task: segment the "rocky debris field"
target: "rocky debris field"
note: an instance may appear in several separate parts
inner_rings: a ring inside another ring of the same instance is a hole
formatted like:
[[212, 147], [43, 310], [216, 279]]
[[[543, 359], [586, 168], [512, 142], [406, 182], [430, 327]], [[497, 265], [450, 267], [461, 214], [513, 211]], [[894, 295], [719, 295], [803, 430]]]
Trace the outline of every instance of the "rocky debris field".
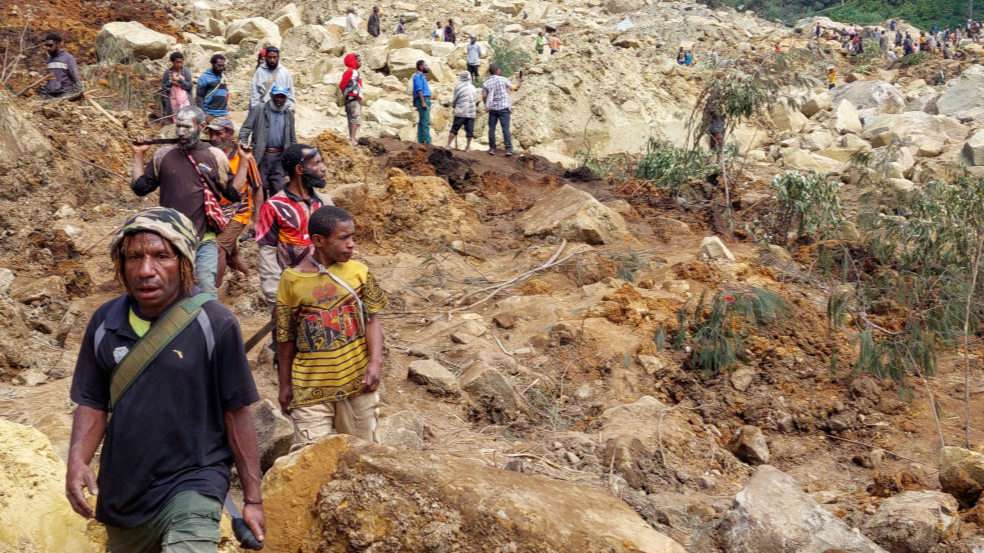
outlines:
[[[906, 67], [878, 64], [857, 73], [836, 42], [808, 41], [809, 22], [787, 29], [730, 9], [714, 10], [690, 2], [460, 3], [423, 7], [403, 2], [382, 3], [384, 37], [342, 33], [341, 7], [319, 1], [277, 6], [213, 1], [161, 3], [171, 27], [156, 26], [143, 14], [127, 25], [85, 21], [95, 55], [86, 69], [104, 91], [115, 90], [119, 67], [133, 72], [135, 89], [157, 80], [168, 48], [181, 49], [197, 74], [215, 51], [230, 56], [233, 118], [241, 122], [256, 50], [277, 43], [297, 85], [299, 133], [328, 159], [331, 197], [357, 219], [358, 257], [370, 265], [392, 302], [382, 317], [387, 343], [378, 446], [338, 436], [288, 456], [292, 427], [276, 407], [276, 378], [266, 346], [251, 351], [253, 373], [264, 400], [256, 406], [272, 551], [745, 551], [962, 552], [984, 548], [984, 459], [980, 386], [966, 390], [958, 358], [945, 351], [928, 383], [942, 417], [939, 431], [925, 394], [851, 371], [858, 350], [847, 333], [827, 325], [827, 296], [808, 276], [823, 242], [761, 247], [739, 227], [731, 238], [713, 232], [714, 185], [693, 180], [678, 198], [646, 181], [605, 179], [572, 162], [578, 150], [635, 158], [651, 136], [682, 140], [689, 111], [715, 70], [702, 62], [715, 44], [723, 64], [750, 64], [768, 55], [762, 43], [804, 51], [802, 73], [820, 80], [830, 64], [840, 69], [836, 89], [804, 84], [736, 131], [746, 175], [731, 197], [739, 220], [750, 221], [776, 207], [771, 177], [787, 169], [816, 170], [836, 181], [847, 215], [858, 216], [863, 183], [877, 170], [887, 172], [891, 191], [913, 190], [962, 166], [975, 175], [984, 164], [984, 137], [978, 124], [984, 80], [978, 43], [961, 43], [966, 58]], [[101, 551], [106, 534], [70, 513], [61, 491], [73, 409], [67, 393], [82, 332], [94, 308], [120, 293], [106, 254], [106, 240], [124, 217], [157, 200], [130, 194], [128, 136], [167, 133], [140, 96], [104, 100], [114, 122], [89, 102], [48, 104], [0, 92], [0, 456], [9, 469], [0, 480], [0, 551]], [[432, 20], [450, 17], [482, 39], [485, 69], [493, 54], [488, 34], [530, 52], [537, 29], [558, 28], [565, 45], [560, 54], [529, 59], [515, 103], [514, 135], [524, 154], [513, 158], [487, 156], [481, 130], [474, 153], [413, 144], [415, 117], [405, 90], [416, 58], [433, 65], [435, 143], [443, 143], [455, 73], [464, 68], [464, 48], [427, 40]], [[667, 344], [698, 329], [706, 302], [781, 305], [761, 325], [741, 324], [740, 362], [717, 373], [699, 370], [690, 344]], [[348, 144], [336, 92], [343, 54], [356, 49], [367, 62], [365, 122], [358, 145]], [[257, 281], [230, 274], [220, 293], [249, 336], [266, 322]], [[961, 402], [971, 396], [971, 448], [945, 447], [965, 443]], [[699, 63], [689, 69], [673, 62], [678, 47], [695, 49]], [[388, 31], [401, 13], [411, 22], [408, 37], [393, 37]], [[849, 161], [859, 150], [880, 161], [866, 168]], [[137, 54], [138, 63], [106, 59], [121, 52]], [[255, 245], [246, 243], [242, 256], [255, 266]], [[839, 240], [857, 240], [857, 229], [846, 226]], [[227, 526], [223, 550], [234, 550]]]

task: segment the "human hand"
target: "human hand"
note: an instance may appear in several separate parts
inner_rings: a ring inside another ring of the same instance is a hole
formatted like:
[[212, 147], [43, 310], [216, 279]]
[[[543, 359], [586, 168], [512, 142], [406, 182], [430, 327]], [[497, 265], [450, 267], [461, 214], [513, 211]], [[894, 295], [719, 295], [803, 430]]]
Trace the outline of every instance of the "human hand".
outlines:
[[253, 533], [258, 541], [263, 542], [265, 538], [266, 525], [264, 512], [262, 504], [245, 504], [242, 512], [244, 521]]
[[142, 154], [147, 152], [151, 148], [151, 144], [142, 144], [152, 139], [144, 136], [139, 136], [132, 139], [131, 144], [131, 148], [134, 154]]
[[253, 157], [253, 148], [247, 144], [240, 142], [237, 145], [239, 153], [243, 157], [248, 159]]
[[74, 511], [85, 518], [92, 518], [94, 515], [94, 510], [86, 498], [83, 489], [88, 489], [92, 495], [98, 495], [99, 492], [95, 474], [92, 468], [87, 464], [70, 460], [66, 480], [66, 495]]
[[371, 361], [368, 366], [367, 366], [359, 393], [366, 393], [373, 392], [377, 390], [381, 380], [381, 362]]
[[290, 407], [293, 397], [293, 392], [292, 385], [288, 383], [285, 385], [281, 385], [278, 396], [279, 403], [284, 414], [290, 414]]

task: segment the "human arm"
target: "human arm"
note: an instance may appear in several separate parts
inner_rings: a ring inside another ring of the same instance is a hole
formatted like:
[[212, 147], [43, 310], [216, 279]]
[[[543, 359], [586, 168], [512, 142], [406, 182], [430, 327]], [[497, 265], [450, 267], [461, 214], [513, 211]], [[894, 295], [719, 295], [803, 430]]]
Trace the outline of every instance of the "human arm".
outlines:
[[237, 145], [240, 160], [239, 165], [230, 186], [236, 190], [242, 190], [244, 184], [247, 180], [249, 172], [250, 162], [253, 160], [252, 149], [247, 146], [244, 148], [241, 143]]
[[190, 93], [192, 89], [193, 84], [192, 77], [189, 70], [186, 68], [182, 68], [182, 79], [179, 84], [185, 90]]
[[199, 78], [197, 83], [197, 87], [195, 95], [195, 102], [196, 106], [205, 110], [204, 99], [207, 94], [205, 83], [206, 75], [202, 74]]
[[[149, 149], [151, 145], [130, 145], [134, 155], [131, 170], [131, 190], [138, 196], [145, 196], [156, 190], [160, 185], [152, 166], [144, 167], [144, 158], [146, 153]], [[142, 141], [142, 137], [138, 137], [138, 141]]]
[[250, 142], [252, 134], [253, 128], [262, 109], [261, 106], [257, 106], [249, 110], [247, 117], [240, 129], [239, 136], [239, 141], [241, 144], [254, 145], [256, 140]]
[[378, 314], [373, 314], [368, 317], [366, 322], [365, 337], [370, 359], [366, 369], [360, 393], [375, 392], [379, 385], [381, 380], [382, 361], [383, 353], [383, 336]]
[[260, 77], [260, 70], [263, 66], [261, 68], [257, 68], [251, 82], [249, 96], [249, 105], [250, 107], [263, 104], [261, 101], [265, 83], [261, 82]]
[[96, 450], [104, 435], [107, 423], [107, 412], [82, 405], [78, 405], [74, 415], [66, 478], [66, 493], [69, 501], [74, 511], [83, 517], [90, 518], [94, 517], [94, 510], [85, 497], [83, 489], [88, 489], [92, 495], [98, 495], [99, 491], [94, 470], [89, 465]]
[[257, 435], [248, 405], [239, 408], [225, 412], [225, 422], [227, 436], [242, 487], [244, 500], [247, 502], [242, 510], [243, 518], [258, 540], [263, 543], [266, 527], [263, 505], [249, 502], [261, 501], [260, 482], [260, 468]]
[[76, 90], [80, 91], [84, 90], [84, 82], [80, 76], [77, 63], [74, 57], [70, 57], [69, 61], [67, 64], [68, 68], [69, 76], [73, 83]]
[[285, 81], [285, 86], [287, 87], [288, 93], [287, 107], [291, 112], [295, 112], [295, 100], [294, 87], [291, 73], [285, 68], [282, 73], [286, 74]]
[[293, 392], [291, 378], [291, 369], [296, 350], [296, 344], [292, 341], [286, 342], [278, 342], [278, 378], [279, 386], [278, 401], [283, 412], [289, 414], [290, 410], [290, 405], [293, 398]]

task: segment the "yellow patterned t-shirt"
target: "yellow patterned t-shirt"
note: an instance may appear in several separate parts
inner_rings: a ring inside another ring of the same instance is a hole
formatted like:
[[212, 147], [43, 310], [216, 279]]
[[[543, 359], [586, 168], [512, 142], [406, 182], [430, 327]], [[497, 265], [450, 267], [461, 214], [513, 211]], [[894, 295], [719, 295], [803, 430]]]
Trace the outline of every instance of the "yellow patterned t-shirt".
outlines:
[[[296, 345], [296, 353], [292, 364], [293, 408], [342, 399], [359, 390], [364, 373], [370, 359], [365, 337], [365, 330], [358, 312], [358, 304], [352, 294], [327, 274], [301, 272], [289, 267], [281, 276], [276, 302], [277, 342], [293, 341]], [[348, 284], [362, 299], [365, 320], [387, 306], [388, 301], [372, 274], [364, 264], [354, 261], [332, 264], [328, 270]]]

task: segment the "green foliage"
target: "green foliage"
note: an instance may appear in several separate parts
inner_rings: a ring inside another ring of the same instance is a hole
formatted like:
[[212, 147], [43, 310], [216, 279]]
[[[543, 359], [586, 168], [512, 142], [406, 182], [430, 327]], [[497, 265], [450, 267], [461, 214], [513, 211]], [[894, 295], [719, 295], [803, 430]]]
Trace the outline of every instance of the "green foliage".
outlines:
[[602, 253], [603, 257], [610, 259], [615, 265], [615, 273], [619, 279], [632, 283], [636, 282], [636, 273], [641, 269], [648, 268], [648, 254], [645, 252], [635, 252], [630, 249], [624, 253]]
[[[828, 320], [833, 327], [843, 324], [852, 312], [860, 354], [853, 368], [884, 378], [904, 380], [908, 374], [934, 374], [938, 348], [954, 347], [963, 336], [967, 305], [984, 225], [984, 180], [964, 174], [949, 182], [931, 182], [914, 191], [893, 193], [885, 210], [869, 205], [862, 212], [859, 223], [868, 238], [863, 251], [842, 250], [843, 268], [837, 272], [833, 262], [821, 270], [843, 282], [851, 281], [852, 290], [832, 294], [828, 302]], [[980, 300], [982, 284], [978, 277], [970, 304], [969, 329], [976, 329], [984, 317], [984, 305]]]
[[499, 39], [490, 34], [489, 37], [489, 42], [491, 53], [490, 60], [490, 64], [495, 64], [499, 66], [503, 77], [510, 77], [519, 72], [523, 68], [531, 63], [532, 58], [526, 49], [510, 41]]
[[865, 43], [864, 52], [853, 57], [853, 62], [855, 66], [852, 72], [861, 73], [870, 70], [875, 61], [882, 57], [884, 53], [877, 41], [867, 40]]
[[797, 171], [788, 171], [773, 178], [771, 185], [776, 192], [777, 209], [773, 210], [766, 215], [764, 223], [760, 223], [756, 230], [749, 229], [753, 235], [763, 240], [784, 246], [790, 238], [790, 232], [794, 233], [792, 237], [793, 241], [803, 239], [816, 240], [830, 237], [844, 222], [839, 200], [839, 185], [834, 179], [828, 180], [812, 170], [804, 174]]
[[700, 179], [716, 170], [713, 154], [698, 147], [690, 150], [677, 147], [668, 141], [658, 140], [651, 137], [647, 145], [646, 153], [635, 169], [635, 177], [654, 181], [655, 185], [669, 188], [671, 195], [677, 196], [682, 185], [691, 179]]
[[919, 51], [905, 56], [898, 62], [902, 67], [906, 67], [919, 65], [925, 61], [925, 60], [932, 59], [932, 53], [924, 51]]
[[594, 174], [604, 178], [609, 178], [617, 182], [622, 182], [632, 176], [632, 161], [628, 156], [621, 154], [607, 156], [600, 158], [591, 154], [589, 150], [579, 150], [574, 153], [574, 157], [578, 162], [577, 167], [585, 167]]
[[[779, 19], [788, 25], [801, 18], [816, 15], [828, 15], [832, 20], [848, 23], [852, 22], [862, 25], [873, 25], [880, 24], [891, 18], [903, 19], [927, 31], [936, 21], [942, 29], [947, 23], [952, 26], [961, 25], [967, 20], [967, 0], [854, 0], [847, 2], [840, 0], [698, 0], [712, 7], [728, 5], [740, 10], [751, 10], [761, 17], [771, 20]], [[821, 14], [817, 12], [826, 9], [830, 11]]]
[[739, 360], [744, 361], [743, 339], [747, 338], [752, 328], [760, 328], [770, 325], [791, 314], [791, 306], [777, 294], [764, 289], [752, 287], [742, 291], [717, 293], [708, 304], [705, 291], [691, 312], [688, 302], [678, 312], [679, 327], [674, 338], [674, 349], [683, 349], [689, 338], [692, 348], [690, 367], [702, 369], [707, 375], [714, 375], [733, 366]]

